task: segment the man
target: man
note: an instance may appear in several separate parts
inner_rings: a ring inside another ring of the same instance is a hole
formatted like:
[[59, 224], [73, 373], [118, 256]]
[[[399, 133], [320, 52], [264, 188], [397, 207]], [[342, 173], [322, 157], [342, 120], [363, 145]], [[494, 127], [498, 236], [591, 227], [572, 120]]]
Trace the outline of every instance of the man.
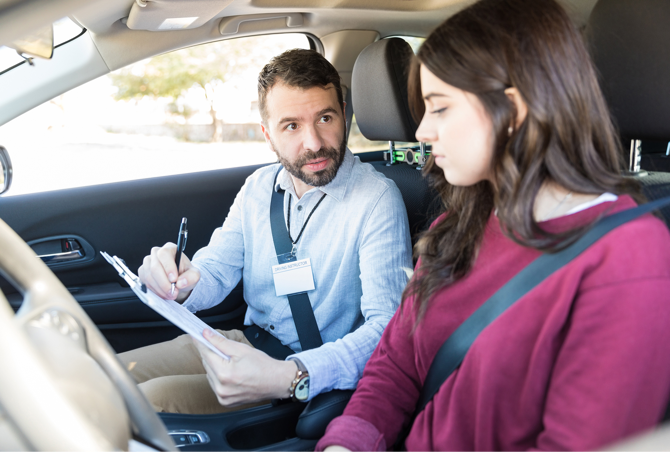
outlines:
[[[205, 332], [205, 337], [229, 358], [228, 362], [186, 336], [119, 355], [158, 411], [200, 414], [220, 412], [235, 406], [262, 403], [270, 399], [292, 397], [304, 402], [325, 391], [355, 388], [366, 363], [398, 305], [407, 278], [403, 269], [412, 265], [407, 217], [401, 195], [394, 183], [357, 158], [346, 147], [344, 105], [338, 72], [326, 59], [315, 51], [294, 49], [275, 57], [260, 73], [258, 84], [263, 135], [283, 167], [272, 164], [253, 173], [239, 192], [222, 227], [214, 232], [209, 245], [196, 253], [192, 262], [184, 255], [177, 272], [174, 243], [152, 249], [138, 272], [143, 282], [161, 297], [178, 300], [193, 312], [213, 306], [225, 298], [243, 277], [244, 297], [248, 305], [244, 325], [256, 325], [253, 336], [236, 330], [221, 332], [228, 340]], [[283, 190], [283, 228], [288, 229], [296, 260], [310, 259], [314, 288], [306, 292], [324, 345], [306, 351], [301, 345], [286, 294], [277, 297], [278, 289], [273, 280], [273, 266], [278, 265], [270, 222], [271, 198]], [[276, 360], [250, 342], [261, 333], [288, 351], [286, 358]], [[171, 293], [171, 283], [176, 283], [177, 292]]]

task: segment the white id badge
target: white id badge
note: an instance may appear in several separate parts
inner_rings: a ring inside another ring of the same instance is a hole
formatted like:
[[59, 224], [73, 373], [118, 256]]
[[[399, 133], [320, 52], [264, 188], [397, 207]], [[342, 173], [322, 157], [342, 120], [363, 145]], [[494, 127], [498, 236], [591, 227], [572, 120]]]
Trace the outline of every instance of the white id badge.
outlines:
[[272, 266], [274, 283], [277, 296], [280, 296], [310, 291], [315, 289], [310, 258], [298, 260]]

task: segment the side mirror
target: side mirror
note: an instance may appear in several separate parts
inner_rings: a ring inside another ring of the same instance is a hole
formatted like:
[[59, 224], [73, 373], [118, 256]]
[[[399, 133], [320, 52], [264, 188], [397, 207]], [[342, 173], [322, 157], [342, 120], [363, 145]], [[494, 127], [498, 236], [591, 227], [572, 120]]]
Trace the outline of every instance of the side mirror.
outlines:
[[11, 185], [12, 179], [13, 170], [11, 162], [8, 151], [4, 147], [0, 146], [0, 195], [8, 191]]

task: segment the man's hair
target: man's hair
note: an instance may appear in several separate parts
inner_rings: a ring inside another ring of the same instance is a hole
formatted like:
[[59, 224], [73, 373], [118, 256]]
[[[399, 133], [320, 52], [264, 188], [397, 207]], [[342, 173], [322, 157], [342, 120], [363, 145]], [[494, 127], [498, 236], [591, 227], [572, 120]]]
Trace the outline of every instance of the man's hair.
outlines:
[[266, 104], [267, 96], [271, 89], [279, 82], [283, 83], [290, 87], [305, 89], [316, 87], [324, 88], [330, 84], [334, 85], [340, 106], [344, 108], [343, 97], [339, 74], [332, 64], [316, 51], [304, 49], [292, 49], [274, 57], [261, 71], [258, 78], [258, 98], [260, 114], [263, 121], [267, 121], [267, 108]]

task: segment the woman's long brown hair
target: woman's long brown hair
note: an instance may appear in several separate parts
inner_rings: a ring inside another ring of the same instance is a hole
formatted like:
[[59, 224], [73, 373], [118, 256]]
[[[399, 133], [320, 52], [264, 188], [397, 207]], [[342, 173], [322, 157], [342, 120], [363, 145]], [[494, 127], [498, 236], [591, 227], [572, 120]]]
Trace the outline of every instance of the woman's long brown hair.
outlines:
[[[598, 194], [605, 192], [632, 195], [638, 202], [643, 200], [637, 183], [622, 176], [623, 166], [622, 149], [598, 83], [596, 73], [581, 36], [562, 7], [553, 0], [481, 0], [448, 19], [433, 31], [421, 47], [411, 69], [409, 92], [414, 115], [420, 120], [425, 110], [421, 92], [419, 68], [421, 64], [447, 84], [476, 95], [492, 121], [495, 139], [491, 181], [483, 181], [473, 186], [463, 187], [452, 186], [446, 180], [443, 171], [430, 159], [424, 170], [441, 198], [446, 217], [422, 236], [415, 246], [415, 256], [421, 258], [421, 267], [403, 293], [403, 304], [413, 296], [417, 327], [433, 295], [466, 275], [472, 267], [488, 221], [494, 208], [504, 233], [519, 244], [548, 252], [556, 251], [577, 239], [590, 225], [558, 234], [549, 233], [540, 227], [533, 214], [535, 199], [544, 183], [553, 182], [575, 193]], [[508, 128], [516, 123], [516, 108], [503, 91], [510, 87], [517, 88], [528, 108], [526, 119], [510, 133]]]

